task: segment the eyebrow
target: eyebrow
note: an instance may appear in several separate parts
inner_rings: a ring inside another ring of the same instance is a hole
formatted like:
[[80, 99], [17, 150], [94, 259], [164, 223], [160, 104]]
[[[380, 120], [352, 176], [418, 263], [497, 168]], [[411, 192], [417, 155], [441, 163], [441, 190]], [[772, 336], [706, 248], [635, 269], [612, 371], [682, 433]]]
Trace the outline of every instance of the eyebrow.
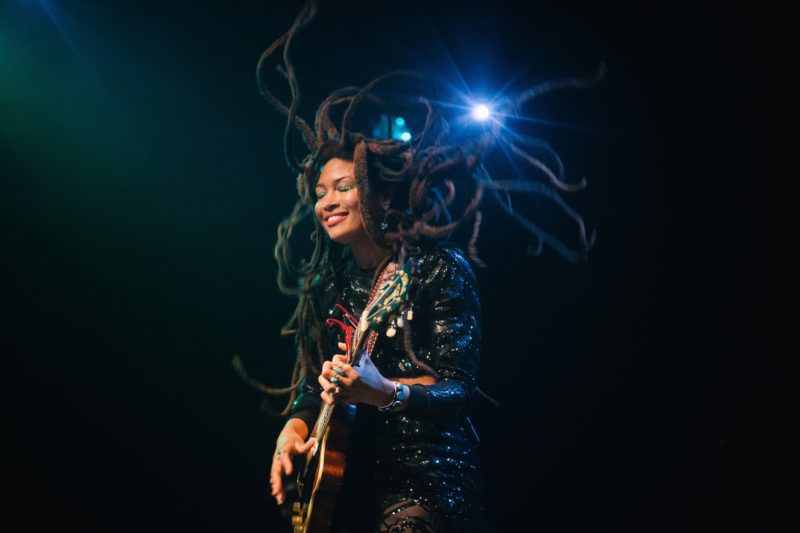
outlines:
[[[355, 177], [350, 175], [344, 175], [333, 180], [333, 185], [334, 187], [341, 181], [347, 178], [350, 178], [355, 180]], [[319, 181], [315, 187], [320, 187]]]

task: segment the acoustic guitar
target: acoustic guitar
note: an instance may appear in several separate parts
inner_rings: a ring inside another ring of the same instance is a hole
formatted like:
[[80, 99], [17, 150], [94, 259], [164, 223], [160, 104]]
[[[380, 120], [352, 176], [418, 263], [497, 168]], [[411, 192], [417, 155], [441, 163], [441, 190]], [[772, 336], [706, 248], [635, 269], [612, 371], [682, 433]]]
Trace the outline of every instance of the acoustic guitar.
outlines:
[[[324, 403], [310, 436], [316, 439], [316, 444], [307, 454], [294, 457], [293, 470], [296, 474], [292, 479], [284, 479], [284, 486], [287, 493], [287, 502], [291, 502], [292, 525], [294, 533], [324, 533], [328, 531], [332, 522], [336, 499], [342, 486], [347, 459], [346, 454], [356, 409], [355, 404], [339, 403], [332, 405]], [[366, 353], [365, 346], [369, 338], [385, 327], [388, 336], [393, 336], [404, 320], [412, 320], [411, 310], [408, 306], [408, 295], [415, 270], [415, 261], [410, 257], [401, 268], [395, 263], [390, 263], [382, 273], [370, 301], [358, 320], [340, 305], [335, 306], [343, 312], [345, 321], [329, 318], [326, 325], [339, 327], [344, 333], [347, 361], [352, 366], [358, 366]]]

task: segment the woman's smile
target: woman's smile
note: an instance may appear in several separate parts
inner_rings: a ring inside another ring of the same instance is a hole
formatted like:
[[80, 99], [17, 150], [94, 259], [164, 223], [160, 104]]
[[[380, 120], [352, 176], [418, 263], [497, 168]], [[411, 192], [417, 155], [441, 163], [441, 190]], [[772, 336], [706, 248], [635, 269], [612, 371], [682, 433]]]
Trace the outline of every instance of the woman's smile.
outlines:
[[329, 215], [324, 216], [324, 220], [326, 227], [332, 227], [341, 221], [348, 216], [348, 212], [336, 212]]

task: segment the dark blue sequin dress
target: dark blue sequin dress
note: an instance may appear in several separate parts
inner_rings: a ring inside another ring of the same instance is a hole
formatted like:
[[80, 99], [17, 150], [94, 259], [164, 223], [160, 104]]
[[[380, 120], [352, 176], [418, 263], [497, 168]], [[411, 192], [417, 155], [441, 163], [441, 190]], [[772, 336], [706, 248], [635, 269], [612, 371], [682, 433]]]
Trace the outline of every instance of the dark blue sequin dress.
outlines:
[[[373, 406], [359, 405], [349, 450], [345, 482], [337, 503], [334, 531], [484, 531], [481, 487], [476, 435], [467, 416], [474, 396], [480, 355], [480, 308], [475, 276], [463, 252], [455, 247], [438, 246], [426, 250], [420, 257], [420, 285], [413, 299], [414, 318], [410, 324], [412, 344], [418, 359], [433, 368], [439, 374], [437, 383], [429, 386], [414, 385], [408, 409], [398, 413], [380, 413]], [[341, 290], [336, 290], [332, 282], [320, 290], [320, 309], [335, 315], [334, 304], [341, 303], [357, 317], [366, 304], [374, 271], [361, 270], [351, 263], [342, 277]], [[407, 358], [399, 331], [392, 339], [381, 333], [372, 351], [372, 361], [387, 378], [414, 377], [424, 374]], [[319, 411], [321, 389], [315, 380], [304, 383], [300, 394], [292, 406], [291, 417], [302, 418], [311, 428]]]

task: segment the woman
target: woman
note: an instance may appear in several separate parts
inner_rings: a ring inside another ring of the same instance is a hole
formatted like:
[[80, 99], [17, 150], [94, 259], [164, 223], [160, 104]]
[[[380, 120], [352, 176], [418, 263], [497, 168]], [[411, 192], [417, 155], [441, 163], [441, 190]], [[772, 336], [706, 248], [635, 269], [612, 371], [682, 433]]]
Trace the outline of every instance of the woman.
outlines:
[[[387, 531], [408, 528], [414, 531], [468, 531], [481, 526], [482, 510], [476, 443], [467, 415], [476, 386], [480, 339], [479, 308], [475, 277], [464, 254], [456, 248], [427, 243], [418, 251], [419, 287], [412, 301], [415, 327], [409, 335], [413, 353], [406, 351], [405, 335], [379, 337], [359, 367], [350, 366], [341, 352], [324, 362], [317, 380], [305, 381], [289, 412], [289, 419], [278, 438], [270, 476], [272, 494], [280, 505], [285, 499], [281, 477], [291, 472], [291, 456], [309, 451], [314, 441], [307, 440], [322, 403], [350, 402], [358, 405], [357, 417], [348, 456], [345, 485], [338, 499], [334, 528], [356, 531]], [[370, 209], [363, 209], [353, 158], [344, 152], [329, 158], [326, 153], [337, 148], [335, 142], [330, 149], [321, 149], [322, 168], [314, 185], [314, 217], [331, 242], [344, 247], [344, 258], [325, 276], [318, 278], [313, 307], [320, 311], [315, 321], [322, 322], [340, 302], [357, 317], [366, 305], [376, 269], [394, 258], [391, 249], [369, 234], [381, 231], [369, 227]], [[389, 214], [393, 193], [387, 188], [363, 199], [381, 213]]]
[[[370, 138], [352, 130], [353, 116], [385, 76], [359, 87], [336, 90], [319, 106], [313, 128], [296, 114], [299, 91], [288, 48], [297, 31], [314, 17], [317, 2], [308, 1], [290, 29], [263, 53], [256, 72], [260, 91], [267, 101], [287, 117], [283, 148], [290, 167], [298, 172], [298, 200], [291, 215], [279, 226], [276, 255], [279, 265], [278, 283], [283, 292], [298, 297], [298, 307], [282, 333], [296, 336], [297, 357], [291, 385], [280, 390], [260, 386], [267, 394], [291, 394], [282, 414], [289, 417], [278, 438], [270, 472], [271, 493], [280, 505], [286, 497], [281, 477], [291, 473], [293, 456], [309, 452], [315, 441], [308, 436], [323, 403], [347, 402], [358, 406], [342, 491], [338, 496], [333, 531], [482, 531], [487, 529], [483, 513], [476, 435], [467, 416], [475, 394], [480, 353], [480, 311], [475, 276], [462, 250], [444, 242], [464, 225], [473, 224], [467, 248], [471, 260], [478, 262], [475, 247], [481, 215], [478, 210], [484, 191], [490, 191], [501, 206], [537, 238], [571, 260], [584, 259], [595, 238], [586, 236], [582, 218], [565, 204], [555, 190], [578, 191], [584, 184], [565, 184], [561, 162], [546, 143], [520, 136], [506, 139], [499, 121], [488, 121], [475, 138], [460, 137], [459, 144], [447, 145], [449, 126], [424, 98], [418, 99], [427, 111], [418, 133], [407, 142]], [[417, 279], [406, 306], [415, 315], [396, 336], [381, 335], [367, 343], [368, 354], [357, 368], [347, 364], [342, 343], [330, 350], [325, 322], [341, 306], [357, 317], [368, 304], [371, 291], [385, 272], [412, 255], [418, 264]], [[510, 207], [509, 191], [544, 195], [561, 207], [578, 225], [580, 248], [572, 251]], [[548, 184], [526, 179], [494, 182], [482, 164], [486, 152], [498, 143], [542, 173]], [[589, 87], [603, 78], [603, 66], [593, 78], [558, 80], [535, 87], [506, 102], [505, 116], [512, 116], [528, 100], [559, 87]], [[291, 105], [286, 106], [266, 88], [265, 61], [282, 46], [283, 69], [292, 93]], [[289, 241], [304, 218], [314, 215], [313, 250], [308, 259], [294, 262]], [[310, 152], [302, 161], [295, 160], [295, 128]], [[527, 151], [536, 148], [557, 162], [554, 170]], [[347, 105], [338, 129], [329, 111], [339, 105]]]

